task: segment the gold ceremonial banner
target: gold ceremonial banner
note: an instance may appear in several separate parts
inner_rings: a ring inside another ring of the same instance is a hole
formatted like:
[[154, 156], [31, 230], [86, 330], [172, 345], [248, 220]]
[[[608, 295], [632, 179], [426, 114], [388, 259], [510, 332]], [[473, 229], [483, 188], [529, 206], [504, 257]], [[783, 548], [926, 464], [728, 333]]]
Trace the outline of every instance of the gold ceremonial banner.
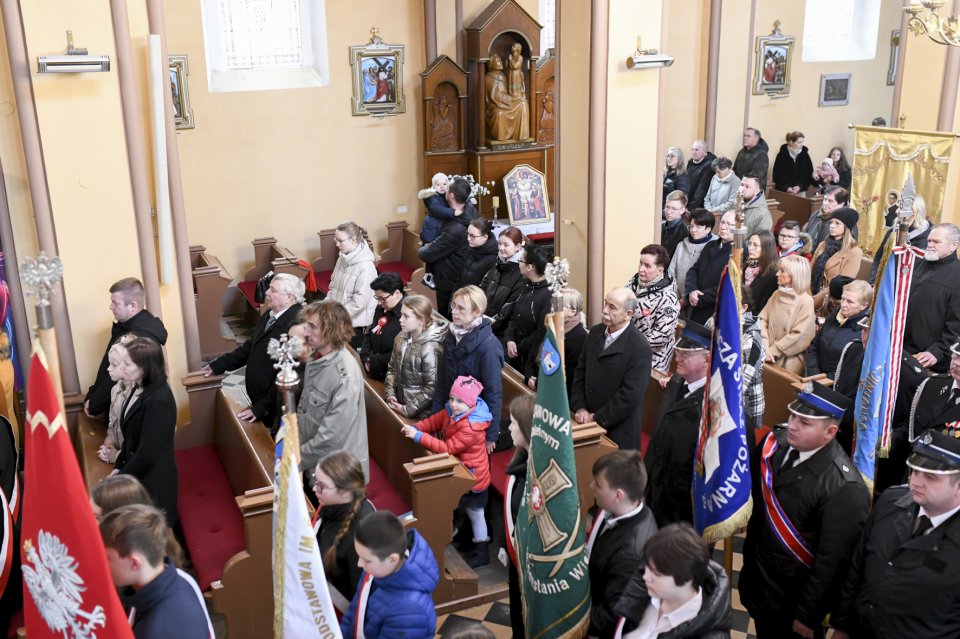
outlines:
[[858, 210], [860, 217], [858, 226], [860, 247], [866, 252], [874, 254], [883, 236], [883, 224], [887, 206], [885, 197], [888, 190], [901, 191], [908, 172], [913, 176], [917, 193], [925, 198], [928, 217], [933, 224], [940, 221], [950, 159], [955, 137], [953, 133], [928, 132], [879, 127], [855, 126], [856, 132], [852, 187], [850, 206]]

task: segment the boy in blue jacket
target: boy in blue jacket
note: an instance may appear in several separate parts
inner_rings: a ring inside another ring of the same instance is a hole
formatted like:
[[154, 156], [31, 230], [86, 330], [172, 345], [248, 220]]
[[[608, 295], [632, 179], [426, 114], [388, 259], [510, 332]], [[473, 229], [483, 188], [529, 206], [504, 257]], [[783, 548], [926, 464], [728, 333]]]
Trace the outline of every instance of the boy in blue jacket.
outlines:
[[379, 511], [364, 518], [357, 525], [354, 542], [359, 559], [358, 566], [363, 569], [359, 585], [348, 610], [341, 622], [341, 633], [345, 639], [353, 639], [359, 636], [371, 638], [377, 637], [434, 639], [436, 629], [436, 613], [431, 595], [439, 580], [438, 567], [431, 550], [421, 535], [415, 530], [405, 531], [397, 516], [385, 511]]
[[120, 507], [109, 512], [100, 522], [100, 529], [106, 551], [107, 560], [115, 586], [121, 590], [121, 599], [131, 618], [132, 629], [136, 639], [213, 639], [214, 634], [200, 590], [191, 577], [178, 569], [165, 554], [168, 538], [165, 515], [155, 507], [138, 504]]

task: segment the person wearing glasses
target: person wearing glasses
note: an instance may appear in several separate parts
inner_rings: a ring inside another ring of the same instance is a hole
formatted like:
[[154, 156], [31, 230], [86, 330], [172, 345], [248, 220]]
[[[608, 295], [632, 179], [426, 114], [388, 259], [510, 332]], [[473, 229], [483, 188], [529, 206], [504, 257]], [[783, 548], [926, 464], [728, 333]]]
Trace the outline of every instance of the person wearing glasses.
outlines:
[[687, 197], [683, 191], [676, 190], [667, 194], [663, 212], [663, 218], [661, 232], [661, 244], [667, 251], [670, 258], [674, 255], [678, 247], [689, 234], [688, 228], [684, 222], [684, 215], [687, 211]]
[[469, 248], [466, 255], [460, 277], [458, 288], [470, 285], [479, 286], [485, 275], [496, 263], [498, 255], [498, 247], [497, 240], [492, 231], [492, 222], [484, 218], [477, 217], [470, 222], [467, 229], [467, 240]]
[[526, 285], [514, 305], [504, 340], [508, 363], [523, 375], [525, 382], [532, 387], [531, 380], [537, 373], [537, 359], [545, 334], [544, 318], [551, 310], [551, 293], [545, 275], [545, 270], [548, 263], [547, 254], [539, 247], [531, 243], [524, 248], [520, 261], [520, 271], [526, 280]]
[[404, 285], [400, 276], [395, 273], [384, 273], [375, 278], [370, 284], [377, 306], [375, 310], [372, 323], [364, 329], [363, 340], [359, 350], [359, 355], [365, 371], [369, 378], [384, 381], [396, 337], [401, 331], [400, 320], [402, 303], [405, 296]]
[[812, 244], [810, 236], [802, 231], [799, 223], [792, 220], [782, 221], [780, 226], [780, 230], [777, 236], [777, 243], [779, 250], [779, 258], [781, 259], [789, 255], [798, 254], [810, 260], [812, 256]]
[[690, 177], [687, 173], [687, 169], [683, 153], [678, 147], [670, 147], [666, 153], [663, 180], [663, 205], [666, 205], [666, 196], [676, 190], [682, 191], [688, 199], [690, 195]]
[[704, 324], [714, 313], [721, 274], [731, 255], [736, 212], [728, 211], [721, 218], [719, 226], [719, 237], [706, 244], [696, 262], [688, 271], [685, 278], [685, 288], [689, 318], [700, 324]]

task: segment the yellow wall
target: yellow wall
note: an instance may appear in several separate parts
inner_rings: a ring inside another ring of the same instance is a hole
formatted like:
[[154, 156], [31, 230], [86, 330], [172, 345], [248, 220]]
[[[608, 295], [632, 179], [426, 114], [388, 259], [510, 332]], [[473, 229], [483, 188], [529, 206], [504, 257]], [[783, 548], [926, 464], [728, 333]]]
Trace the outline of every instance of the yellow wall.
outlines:
[[[719, 156], [727, 155], [732, 161], [741, 145], [742, 131], [744, 124], [744, 112], [748, 94], [747, 83], [750, 76], [748, 72], [750, 56], [754, 47], [750, 38], [750, 24], [751, 0], [727, 0], [722, 2], [721, 19], [721, 35], [719, 51], [718, 85], [716, 127], [716, 140], [712, 151]], [[700, 37], [705, 39], [709, 37], [708, 32]]]
[[[707, 64], [709, 49], [710, 0], [672, 0], [666, 3], [668, 34], [662, 50], [675, 57], [675, 63], [664, 73], [669, 109], [663, 120], [665, 147], [676, 146], [682, 150], [688, 160], [692, 140], [703, 138], [706, 107]], [[643, 48], [650, 48], [654, 44], [643, 42]], [[661, 156], [665, 155], [666, 149], [661, 149]], [[623, 49], [625, 43], [619, 43]]]

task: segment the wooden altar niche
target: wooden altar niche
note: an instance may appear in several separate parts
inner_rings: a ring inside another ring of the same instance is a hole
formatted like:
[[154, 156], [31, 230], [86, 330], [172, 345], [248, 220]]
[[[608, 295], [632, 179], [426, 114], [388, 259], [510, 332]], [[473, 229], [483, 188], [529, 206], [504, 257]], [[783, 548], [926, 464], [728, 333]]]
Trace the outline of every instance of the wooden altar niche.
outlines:
[[461, 175], [468, 173], [468, 160], [465, 149], [466, 109], [468, 72], [447, 56], [442, 54], [421, 74], [424, 126], [424, 187], [429, 185], [432, 176], [438, 172]]

